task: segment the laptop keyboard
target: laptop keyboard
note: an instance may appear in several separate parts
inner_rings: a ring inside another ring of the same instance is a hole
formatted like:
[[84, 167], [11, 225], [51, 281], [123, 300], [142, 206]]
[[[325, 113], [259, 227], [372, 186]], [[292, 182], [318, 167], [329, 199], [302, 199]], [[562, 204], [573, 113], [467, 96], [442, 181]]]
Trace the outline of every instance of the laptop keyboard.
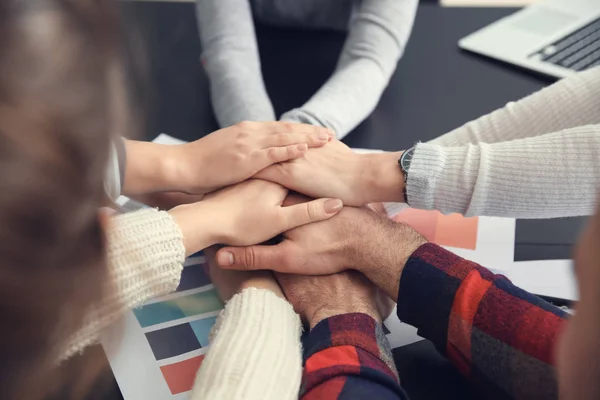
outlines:
[[585, 26], [546, 47], [530, 56], [539, 60], [577, 71], [582, 71], [600, 65], [600, 17]]

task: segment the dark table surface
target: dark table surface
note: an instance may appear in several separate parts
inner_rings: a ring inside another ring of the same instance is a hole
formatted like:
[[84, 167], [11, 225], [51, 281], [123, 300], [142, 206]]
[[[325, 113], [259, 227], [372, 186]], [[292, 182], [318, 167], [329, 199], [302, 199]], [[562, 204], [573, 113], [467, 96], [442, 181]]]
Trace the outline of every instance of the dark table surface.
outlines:
[[[392, 150], [405, 149], [418, 141], [432, 139], [468, 121], [533, 92], [551, 83], [552, 79], [460, 51], [456, 44], [460, 38], [514, 11], [514, 9], [498, 9], [442, 8], [432, 3], [421, 3], [412, 36], [396, 72], [374, 113], [344, 140], [352, 147]], [[129, 27], [137, 37], [133, 46], [137, 54], [145, 54], [148, 60], [146, 71], [150, 90], [142, 92], [147, 104], [148, 122], [144, 137], [150, 140], [162, 132], [190, 142], [218, 128], [210, 104], [207, 80], [199, 61], [200, 50], [193, 3], [123, 3], [122, 8]], [[290, 30], [258, 25], [257, 32], [267, 89], [278, 114], [300, 105], [322, 85], [332, 72], [343, 43], [344, 35], [336, 32]], [[478, 398], [458, 374], [433, 348], [429, 342], [425, 341], [394, 350], [394, 354], [404, 386], [413, 399], [465, 399]], [[517, 221], [515, 256], [516, 260], [567, 258], [583, 223], [582, 219], [570, 219]], [[116, 388], [102, 399], [121, 398]]]

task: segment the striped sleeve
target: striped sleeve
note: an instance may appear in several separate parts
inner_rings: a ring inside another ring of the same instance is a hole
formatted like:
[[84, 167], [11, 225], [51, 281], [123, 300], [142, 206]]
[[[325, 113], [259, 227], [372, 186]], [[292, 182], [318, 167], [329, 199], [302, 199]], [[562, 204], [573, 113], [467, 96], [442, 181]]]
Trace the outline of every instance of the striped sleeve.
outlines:
[[472, 262], [465, 260], [434, 244], [426, 244], [419, 248], [408, 261], [403, 271], [398, 294], [398, 316], [402, 321], [417, 327], [420, 335], [432, 341], [435, 345], [461, 372], [481, 389], [493, 393], [519, 399], [557, 399], [557, 386], [554, 349], [568, 314], [562, 310], [515, 286], [504, 276], [495, 274]]
[[320, 322], [310, 332], [305, 343], [305, 363], [300, 398], [304, 400], [326, 400], [362, 399], [371, 398], [381, 400], [404, 399], [408, 398], [400, 386], [390, 349], [381, 325], [367, 314], [351, 313], [332, 317]]

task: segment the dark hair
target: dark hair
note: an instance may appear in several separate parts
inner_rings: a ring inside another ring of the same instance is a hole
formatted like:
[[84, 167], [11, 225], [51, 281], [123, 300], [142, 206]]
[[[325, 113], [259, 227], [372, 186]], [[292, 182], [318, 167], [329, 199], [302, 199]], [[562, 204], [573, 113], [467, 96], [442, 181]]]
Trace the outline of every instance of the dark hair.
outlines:
[[102, 183], [111, 139], [110, 132], [120, 132], [127, 123], [127, 99], [119, 53], [119, 26], [116, 5], [107, 0], [0, 0], [0, 365], [0, 397], [4, 399], [38, 399], [46, 397], [57, 380], [56, 365], [69, 339], [81, 324], [92, 303], [99, 300], [106, 288], [105, 240], [97, 212], [105, 200]]

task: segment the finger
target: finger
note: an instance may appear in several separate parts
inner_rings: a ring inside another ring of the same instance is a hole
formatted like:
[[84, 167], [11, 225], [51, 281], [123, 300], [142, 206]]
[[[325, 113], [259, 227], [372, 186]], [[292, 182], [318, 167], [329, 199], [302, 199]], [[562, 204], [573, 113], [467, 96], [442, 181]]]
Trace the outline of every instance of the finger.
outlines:
[[282, 147], [297, 144], [305, 144], [310, 148], [321, 147], [331, 140], [331, 136], [325, 131], [320, 131], [318, 132], [305, 134], [301, 133], [281, 133], [266, 135], [261, 141], [262, 148], [277, 147]]
[[282, 207], [281, 211], [284, 215], [284, 225], [281, 230], [286, 231], [302, 225], [327, 219], [335, 215], [342, 209], [343, 205], [342, 201], [338, 199], [327, 199], [325, 198], [311, 201], [287, 207]]
[[310, 201], [314, 199], [308, 197], [296, 192], [290, 192], [286, 197], [282, 205], [285, 207], [305, 203]]
[[369, 203], [371, 204], [367, 204], [367, 207], [371, 209], [381, 216], [387, 216], [387, 212], [383, 203]]
[[264, 122], [261, 130], [266, 133], [276, 134], [279, 133], [283, 133], [288, 134], [292, 133], [307, 134], [318, 134], [324, 132], [332, 138], [335, 138], [335, 132], [328, 128], [322, 126], [284, 121], [275, 121], [271, 122]]
[[244, 247], [227, 247], [220, 249], [217, 253], [217, 264], [221, 267], [226, 269], [247, 270], [261, 270], [263, 269], [284, 272], [290, 267], [288, 260], [294, 259], [289, 255], [293, 250], [290, 242], [285, 241], [277, 245], [271, 246], [263, 246], [259, 245]]
[[254, 152], [257, 162], [256, 166], [260, 169], [263, 169], [273, 164], [287, 161], [302, 157], [306, 152], [308, 148], [305, 143], [299, 144], [282, 147], [272, 147]]

